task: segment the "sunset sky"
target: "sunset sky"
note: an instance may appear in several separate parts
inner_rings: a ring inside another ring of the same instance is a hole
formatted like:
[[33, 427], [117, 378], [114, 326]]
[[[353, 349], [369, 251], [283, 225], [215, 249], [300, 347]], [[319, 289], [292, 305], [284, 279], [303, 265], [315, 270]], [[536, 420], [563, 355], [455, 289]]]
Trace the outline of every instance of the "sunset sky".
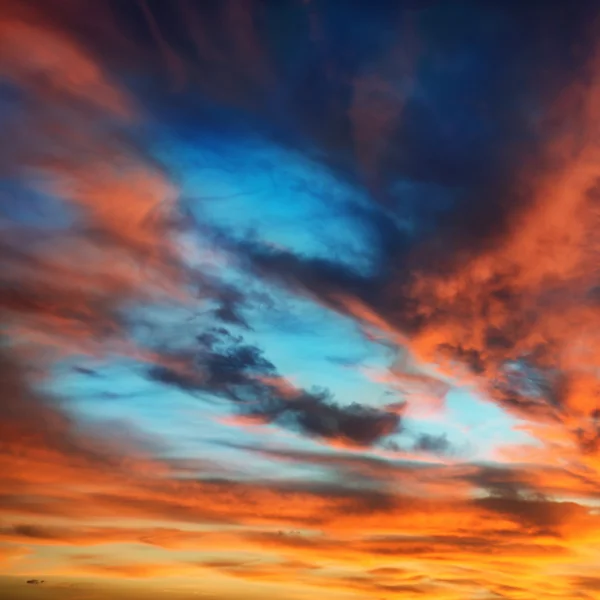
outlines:
[[314, 0], [4, 0], [0, 7], [0, 597], [7, 600], [318, 600], [599, 600], [600, 594], [600, 5], [597, 1]]

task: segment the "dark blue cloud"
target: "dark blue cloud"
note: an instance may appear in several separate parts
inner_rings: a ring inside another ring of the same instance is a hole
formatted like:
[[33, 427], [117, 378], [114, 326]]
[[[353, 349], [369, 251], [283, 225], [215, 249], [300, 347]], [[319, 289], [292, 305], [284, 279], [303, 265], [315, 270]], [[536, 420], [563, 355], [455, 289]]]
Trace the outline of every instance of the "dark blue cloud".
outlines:
[[339, 405], [327, 390], [306, 390], [294, 388], [280, 376], [274, 364], [269, 361], [258, 347], [246, 343], [241, 336], [232, 335], [227, 329], [221, 327], [208, 329], [197, 337], [198, 348], [195, 354], [177, 357], [185, 363], [181, 370], [165, 366], [151, 366], [147, 372], [149, 379], [189, 392], [210, 397], [215, 396], [229, 400], [241, 414], [257, 422], [275, 424], [316, 439], [359, 446], [370, 446], [400, 431], [401, 419], [398, 413], [356, 403]]

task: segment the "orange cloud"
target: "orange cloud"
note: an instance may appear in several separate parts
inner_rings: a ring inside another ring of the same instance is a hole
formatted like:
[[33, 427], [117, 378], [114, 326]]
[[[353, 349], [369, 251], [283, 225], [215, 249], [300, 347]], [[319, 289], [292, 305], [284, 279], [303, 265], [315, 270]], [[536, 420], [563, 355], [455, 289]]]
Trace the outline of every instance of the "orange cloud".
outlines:
[[[31, 4], [9, 3], [0, 23], [0, 69], [5, 78], [24, 93], [26, 100], [12, 124], [15, 153], [1, 155], [1, 168], [30, 189], [61, 199], [72, 223], [68, 228], [40, 231], [24, 225], [16, 228], [3, 241], [3, 288], [0, 305], [5, 322], [21, 342], [29, 339], [31, 347], [63, 347], [70, 352], [98, 352], [102, 344], [125, 337], [119, 312], [140, 298], [181, 297], [181, 271], [170, 230], [176, 193], [159, 166], [135, 146], [124, 130], [133, 126], [140, 112], [128, 94], [108, 76], [93, 55], [76, 39], [44, 16], [44, 10]], [[120, 351], [133, 352], [124, 345]]]

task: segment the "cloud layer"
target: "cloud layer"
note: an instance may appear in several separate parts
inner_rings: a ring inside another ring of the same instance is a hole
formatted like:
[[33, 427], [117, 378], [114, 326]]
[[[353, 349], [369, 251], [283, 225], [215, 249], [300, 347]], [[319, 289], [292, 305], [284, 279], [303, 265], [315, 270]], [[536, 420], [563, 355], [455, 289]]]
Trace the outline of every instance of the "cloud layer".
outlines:
[[233, 0], [206, 6], [184, 0], [83, 4], [66, 0], [5, 2], [0, 10], [0, 122], [8, 141], [0, 151], [0, 344], [0, 588], [15, 598], [30, 598], [42, 588], [48, 598], [193, 598], [199, 590], [204, 598], [280, 597], [487, 599], [598, 599], [600, 396], [598, 196], [599, 150], [597, 7], [589, 1], [570, 6], [413, 2], [338, 5], [324, 0], [279, 3]]

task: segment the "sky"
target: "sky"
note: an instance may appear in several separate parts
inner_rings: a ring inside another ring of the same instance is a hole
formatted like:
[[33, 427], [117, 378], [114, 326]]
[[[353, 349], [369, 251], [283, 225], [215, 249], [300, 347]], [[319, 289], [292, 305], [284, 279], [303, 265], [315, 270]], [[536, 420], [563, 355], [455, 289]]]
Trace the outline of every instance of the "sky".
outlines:
[[600, 8], [596, 2], [255, 0], [4, 0], [0, 9], [0, 596], [12, 600], [249, 600], [267, 597], [294, 600], [600, 600], [600, 171]]

